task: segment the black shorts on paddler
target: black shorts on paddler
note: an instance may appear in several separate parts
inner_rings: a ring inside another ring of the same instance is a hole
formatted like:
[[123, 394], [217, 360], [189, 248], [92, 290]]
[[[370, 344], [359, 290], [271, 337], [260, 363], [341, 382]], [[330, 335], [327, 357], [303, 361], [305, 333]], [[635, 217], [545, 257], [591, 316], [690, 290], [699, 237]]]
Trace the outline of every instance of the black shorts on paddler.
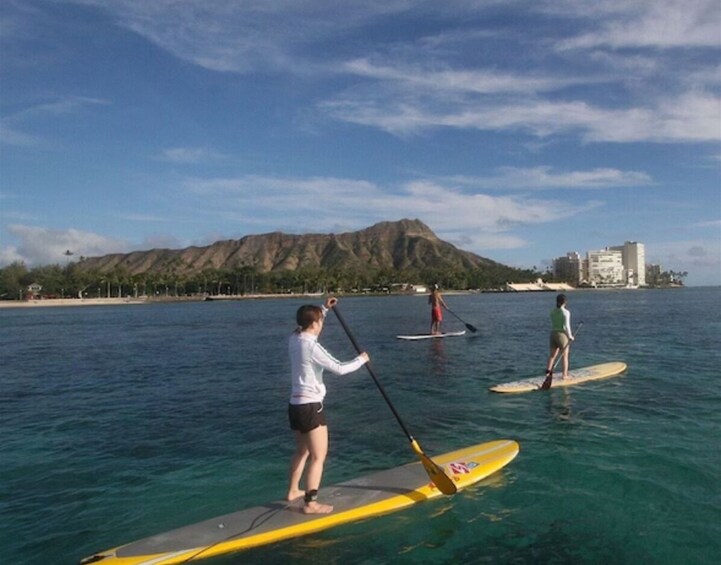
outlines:
[[307, 433], [322, 425], [326, 425], [325, 415], [323, 409], [323, 403], [319, 402], [318, 403], [298, 404], [300, 405], [288, 404], [288, 413], [291, 430], [296, 430], [302, 433]]

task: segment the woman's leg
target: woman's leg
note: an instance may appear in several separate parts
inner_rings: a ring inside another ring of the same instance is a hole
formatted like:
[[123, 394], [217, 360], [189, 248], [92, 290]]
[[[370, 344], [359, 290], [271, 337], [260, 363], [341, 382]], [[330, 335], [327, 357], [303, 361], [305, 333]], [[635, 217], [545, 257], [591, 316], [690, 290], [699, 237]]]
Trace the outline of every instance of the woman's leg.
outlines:
[[304, 491], [300, 487], [300, 482], [309, 452], [306, 441], [302, 434], [297, 430], [294, 432], [296, 441], [296, 450], [291, 459], [289, 474], [289, 482], [288, 491], [286, 499], [290, 501], [298, 498], [304, 495]]
[[563, 367], [563, 371], [562, 378], [567, 378], [568, 376], [569, 363], [570, 343], [564, 348], [562, 363]]
[[314, 498], [309, 500], [309, 496], [315, 497], [320, 486], [324, 465], [328, 448], [328, 429], [326, 425], [322, 425], [305, 434], [304, 433], [306, 445], [309, 453], [309, 460], [306, 471], [306, 502], [304, 508], [304, 513], [328, 513], [333, 510], [333, 506], [319, 503]]

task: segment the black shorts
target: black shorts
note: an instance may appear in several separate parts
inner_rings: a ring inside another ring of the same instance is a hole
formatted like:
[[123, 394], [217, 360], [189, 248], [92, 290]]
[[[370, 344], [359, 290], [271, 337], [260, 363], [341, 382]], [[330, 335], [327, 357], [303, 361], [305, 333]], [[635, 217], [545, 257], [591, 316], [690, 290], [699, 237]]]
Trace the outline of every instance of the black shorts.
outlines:
[[288, 404], [288, 413], [291, 430], [296, 430], [302, 433], [307, 433], [322, 425], [326, 425], [325, 414], [323, 408], [323, 403], [319, 403], [298, 404], [300, 405]]

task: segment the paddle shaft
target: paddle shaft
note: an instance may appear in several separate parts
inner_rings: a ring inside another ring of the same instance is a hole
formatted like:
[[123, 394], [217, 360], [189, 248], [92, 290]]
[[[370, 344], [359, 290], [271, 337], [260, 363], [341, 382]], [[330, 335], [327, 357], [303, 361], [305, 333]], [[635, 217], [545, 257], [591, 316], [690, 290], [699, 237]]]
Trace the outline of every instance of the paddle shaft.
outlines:
[[446, 310], [465, 325], [467, 329], [474, 333], [477, 332], [477, 328], [471, 324], [467, 323], [456, 314], [450, 309], [446, 307]]
[[[568, 342], [558, 354], [551, 368], [550, 373], [545, 379], [540, 388], [543, 390], [548, 390], [551, 386], [553, 378], [553, 372], [566, 351], [570, 347], [571, 341], [570, 338]], [[583, 325], [583, 322], [580, 322], [577, 326], [574, 332], [574, 338], [578, 333]]]
[[[450, 495], [457, 492], [457, 488], [452, 479], [447, 475], [443, 469], [429, 458], [418, 443], [409, 432], [379, 381], [370, 363], [365, 364], [373, 380], [411, 444], [412, 449], [420, 459], [423, 467], [428, 474], [431, 481], [443, 494]], [[343, 328], [359, 355], [362, 351], [360, 347], [341, 314], [336, 305], [333, 308], [336, 315]]]
[[[568, 343], [564, 347], [559, 353], [551, 369], [552, 372], [556, 367], [563, 356], [565, 352], [570, 346], [571, 340], [569, 339]], [[575, 337], [583, 326], [583, 322], [580, 322], [577, 326], [573, 334], [575, 340]]]
[[[366, 367], [374, 382], [405, 434], [411, 442], [415, 441], [413, 437], [408, 430], [389, 398], [382, 385], [379, 381], [370, 363], [371, 362], [366, 363]], [[336, 305], [332, 308], [340, 323], [356, 351], [360, 354], [363, 352]]]

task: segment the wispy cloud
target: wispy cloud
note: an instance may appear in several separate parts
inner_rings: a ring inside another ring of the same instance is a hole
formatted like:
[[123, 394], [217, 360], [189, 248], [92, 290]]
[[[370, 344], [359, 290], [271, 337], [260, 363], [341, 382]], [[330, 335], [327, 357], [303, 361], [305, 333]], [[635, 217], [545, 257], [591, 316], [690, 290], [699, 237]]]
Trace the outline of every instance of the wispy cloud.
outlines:
[[[615, 49], [644, 47], [649, 48], [709, 47], [717, 48], [719, 44], [719, 31], [721, 24], [721, 11], [716, 0], [687, 0], [683, 2], [672, 0], [637, 0], [633, 2], [626, 2], [622, 0], [601, 0], [590, 14], [604, 16], [598, 19], [598, 29], [568, 39], [559, 43], [558, 47], [562, 49], [592, 48], [601, 46]], [[577, 8], [571, 12], [581, 16], [577, 2]]]
[[292, 70], [303, 73], [304, 66], [318, 64], [303, 54], [309, 45], [331, 44], [346, 32], [372, 21], [377, 17], [405, 11], [413, 8], [413, 3], [406, 0], [370, 0], [344, 3], [342, 11], [334, 0], [319, 0], [260, 2], [239, 3], [234, 0], [217, 0], [212, 3], [212, 10], [204, 0], [137, 2], [133, 0], [116, 0], [111, 3], [100, 0], [78, 0], [101, 8], [116, 18], [118, 23], [180, 58], [211, 70], [223, 72], [247, 72], [258, 69]]
[[721, 218], [720, 220], [716, 220], [701, 222], [694, 224], [694, 227], [706, 228], [721, 228]]
[[[335, 178], [314, 178], [304, 179], [250, 176], [230, 179], [192, 179], [185, 184], [188, 190], [203, 197], [203, 202], [223, 201], [222, 207], [207, 209], [206, 213], [223, 216], [245, 225], [252, 225], [256, 222], [266, 224], [270, 219], [282, 229], [295, 233], [306, 231], [324, 231], [339, 223], [360, 228], [382, 219], [408, 217], [432, 218], [434, 227], [440, 235], [458, 236], [459, 231], [474, 232], [478, 235], [476, 242], [493, 240], [506, 247], [512, 244], [521, 245], [522, 240], [508, 231], [519, 226], [548, 223], [579, 214], [601, 205], [597, 200], [578, 205], [554, 199], [529, 198], [524, 196], [497, 196], [459, 189], [442, 181], [418, 180], [405, 183], [391, 190], [367, 181]], [[306, 223], [298, 223], [297, 217], [307, 217]], [[285, 217], [295, 218], [288, 222]], [[317, 213], [320, 208], [324, 214]]]
[[695, 240], [656, 242], [647, 260], [652, 263], [661, 264], [662, 268], [677, 271], [687, 271], [717, 284], [718, 275], [721, 270], [721, 240], [717, 239], [693, 239]]
[[[342, 74], [358, 80], [348, 91], [332, 90], [317, 107], [335, 120], [377, 128], [402, 137], [433, 128], [444, 128], [525, 133], [532, 136], [577, 135], [587, 142], [676, 142], [689, 143], [718, 141], [719, 98], [707, 62], [697, 62], [695, 82], [677, 78], [688, 71], [688, 56], [676, 62], [660, 60], [659, 49], [718, 49], [721, 14], [716, 0], [601, 0], [592, 3], [567, 0], [516, 1], [510, 8], [501, 2], [449, 1], [439, 5], [401, 0], [346, 2], [340, 11], [332, 0], [283, 1], [270, 3], [239, 3], [229, 0], [217, 0], [209, 10], [206, 2], [162, 0], [152, 2], [81, 0], [108, 12], [118, 23], [182, 59], [214, 71], [241, 73], [256, 71], [324, 75]], [[547, 28], [543, 34], [513, 36], [535, 64], [511, 69], [511, 59], [468, 56], [478, 51], [479, 39], [503, 33], [483, 23], [483, 14], [505, 9], [528, 11], [566, 24]], [[415, 19], [436, 20], [440, 13], [447, 24], [430, 28], [427, 36], [412, 36], [390, 42], [344, 41], [342, 50], [328, 47], [361, 30], [368, 32], [402, 14], [407, 25]], [[648, 93], [636, 79], [640, 74], [658, 78], [670, 88]], [[179, 153], [166, 155], [165, 159], [190, 160], [201, 156]], [[565, 77], [557, 74], [560, 68], [568, 69]]]
[[124, 220], [128, 221], [137, 222], [166, 222], [169, 220], [160, 216], [151, 214], [138, 213], [136, 214], [124, 214], [118, 217]]
[[487, 69], [467, 69], [461, 70], [446, 68], [429, 68], [400, 64], [376, 63], [367, 58], [348, 61], [340, 69], [349, 74], [403, 85], [415, 92], [431, 90], [458, 94], [462, 93], [485, 94], [510, 93], [532, 93], [558, 90], [575, 84], [592, 82], [588, 79], [555, 77], [539, 74], [535, 76], [531, 73], [520, 74]]
[[160, 157], [161, 160], [179, 164], [194, 164], [210, 162], [216, 162], [222, 160], [227, 160], [229, 156], [201, 147], [177, 147], [175, 148], [168, 148], [162, 151]]
[[360, 99], [351, 94], [321, 103], [320, 109], [336, 119], [378, 128], [397, 135], [411, 135], [430, 128], [450, 128], [489, 131], [523, 131], [538, 137], [578, 132], [586, 142], [714, 142], [719, 140], [718, 120], [721, 97], [712, 94], [692, 92], [675, 98], [662, 100], [654, 106], [609, 109], [584, 101], [557, 101], [538, 99], [485, 101], [473, 100], [457, 102], [453, 108], [447, 108], [445, 103], [435, 104], [407, 97], [401, 100], [383, 97]]
[[115, 252], [124, 252], [132, 248], [129, 242], [75, 229], [58, 230], [19, 224], [11, 224], [6, 228], [8, 233], [18, 239], [20, 243], [16, 246], [0, 248], [0, 257], [13, 257], [13, 260], [20, 260], [32, 265], [53, 264], [61, 264], [65, 259], [64, 253], [69, 249], [74, 253], [74, 257], [102, 255]]
[[455, 176], [448, 179], [452, 182], [480, 189], [493, 190], [571, 189], [602, 189], [618, 187], [633, 187], [646, 186], [652, 184], [652, 179], [647, 173], [635, 171], [626, 171], [610, 168], [599, 168], [587, 171], [558, 172], [547, 166], [528, 168], [502, 167], [497, 175], [488, 177], [477, 177]]
[[42, 135], [25, 133], [22, 129], [31, 125], [37, 126], [38, 122], [45, 125], [60, 116], [83, 111], [87, 107], [102, 105], [110, 105], [109, 101], [96, 98], [79, 96], [60, 96], [47, 101], [35, 102], [25, 106], [18, 110], [3, 117], [0, 121], [0, 143], [16, 146], [40, 146], [46, 143]]
[[0, 143], [11, 146], [28, 147], [34, 146], [40, 144], [40, 139], [36, 136], [18, 130], [1, 121], [0, 122]]

